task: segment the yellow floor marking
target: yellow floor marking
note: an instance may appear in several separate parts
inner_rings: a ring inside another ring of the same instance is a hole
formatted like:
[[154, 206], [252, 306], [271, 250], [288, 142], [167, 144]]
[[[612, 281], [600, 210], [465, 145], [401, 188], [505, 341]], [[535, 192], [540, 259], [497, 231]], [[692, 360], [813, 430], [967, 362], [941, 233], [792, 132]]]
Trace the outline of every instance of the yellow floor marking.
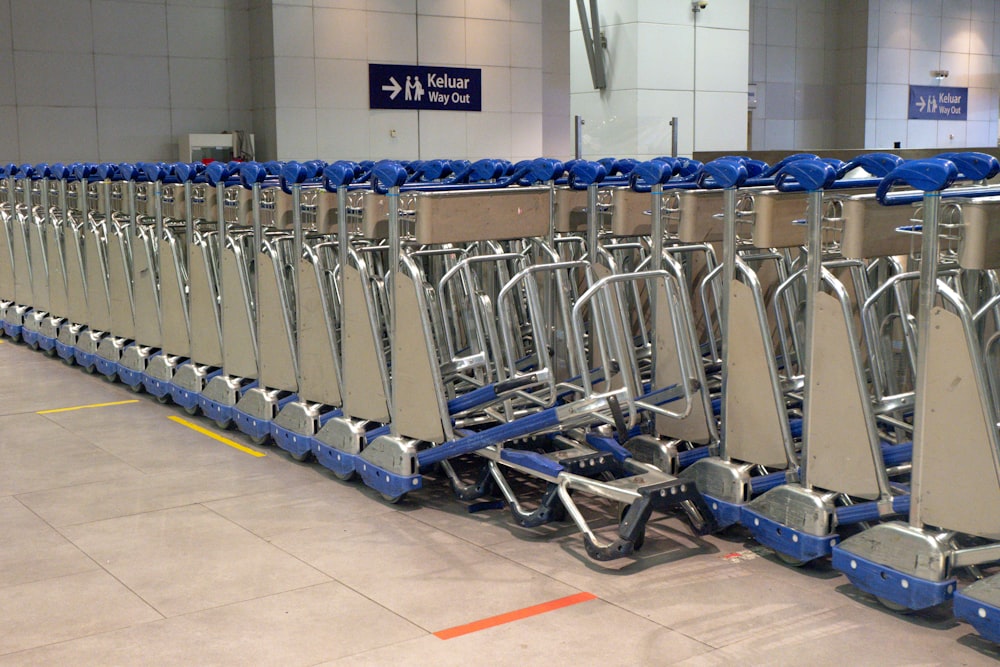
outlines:
[[98, 408], [130, 404], [138, 403], [139, 399], [133, 399], [121, 401], [93, 404], [84, 405], [53, 409], [43, 410], [36, 413], [41, 415], [46, 414], [58, 413], [85, 409]]
[[180, 417], [174, 416], [169, 416], [170, 420], [187, 427], [215, 440], [238, 450], [256, 457], [265, 457], [265, 453], [247, 447], [191, 422]]

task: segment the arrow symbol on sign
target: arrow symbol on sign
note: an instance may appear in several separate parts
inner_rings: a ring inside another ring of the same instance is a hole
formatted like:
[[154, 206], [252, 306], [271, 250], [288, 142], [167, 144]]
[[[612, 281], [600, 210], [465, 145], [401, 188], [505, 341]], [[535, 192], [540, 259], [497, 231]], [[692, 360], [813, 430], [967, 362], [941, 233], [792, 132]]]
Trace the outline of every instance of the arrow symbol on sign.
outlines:
[[924, 97], [920, 96], [918, 101], [916, 105], [918, 109], [922, 112], [923, 112], [926, 106], [926, 103]]
[[393, 100], [399, 93], [402, 89], [402, 87], [394, 77], [389, 78], [391, 85], [384, 85], [380, 88], [385, 92], [391, 91], [390, 100]]

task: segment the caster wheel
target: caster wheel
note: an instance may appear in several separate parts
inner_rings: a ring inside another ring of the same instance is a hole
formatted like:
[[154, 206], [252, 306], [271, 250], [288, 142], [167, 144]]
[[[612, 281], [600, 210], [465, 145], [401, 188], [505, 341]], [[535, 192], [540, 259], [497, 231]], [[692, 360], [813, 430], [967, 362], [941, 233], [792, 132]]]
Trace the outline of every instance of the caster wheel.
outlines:
[[113, 375], [104, 375], [102, 376], [104, 380], [110, 383], [115, 383], [117, 379], [117, 376], [112, 374]]
[[213, 420], [213, 422], [217, 428], [224, 431], [229, 430], [232, 424], [232, 420], [220, 420], [216, 419], [218, 420]]
[[397, 496], [392, 496], [388, 494], [380, 492], [380, 495], [384, 501], [388, 503], [393, 505], [398, 504], [405, 498], [406, 494], [401, 494]]
[[142, 384], [140, 383], [141, 384], [130, 385], [126, 385], [128, 389], [132, 392], [137, 394], [142, 392], [143, 388]]
[[75, 359], [71, 358], [61, 358], [62, 362], [66, 365], [71, 367], [76, 365]]
[[32, 342], [28, 344], [29, 348], [36, 351], [39, 350], [39, 346], [37, 342]]
[[901, 605], [885, 598], [876, 595], [876, 599], [880, 605], [893, 612], [904, 614], [914, 611], [904, 605]]
[[82, 370], [88, 375], [92, 375], [96, 372], [96, 368], [93, 366], [81, 366]]
[[307, 450], [303, 452], [298, 454], [293, 453], [289, 453], [290, 457], [294, 460], [300, 462], [304, 462], [308, 461], [311, 457], [311, 451]]
[[808, 562], [776, 550], [775, 554], [780, 561], [785, 564], [797, 568], [805, 566]]
[[56, 355], [56, 350], [54, 348], [50, 349], [44, 350], [44, 354], [48, 357], [55, 357]]
[[170, 396], [167, 394], [165, 394], [161, 396], [155, 396], [156, 400], [161, 404], [167, 404], [170, 400]]
[[269, 443], [270, 439], [270, 434], [260, 436], [254, 436], [250, 437], [251, 443], [257, 446], [263, 446]]
[[193, 406], [186, 406], [183, 408], [186, 413], [191, 416], [196, 416], [199, 411], [198, 405]]
[[356, 475], [355, 471], [343, 473], [335, 471], [331, 471], [335, 477], [339, 480], [343, 482], [349, 482], [355, 479]]

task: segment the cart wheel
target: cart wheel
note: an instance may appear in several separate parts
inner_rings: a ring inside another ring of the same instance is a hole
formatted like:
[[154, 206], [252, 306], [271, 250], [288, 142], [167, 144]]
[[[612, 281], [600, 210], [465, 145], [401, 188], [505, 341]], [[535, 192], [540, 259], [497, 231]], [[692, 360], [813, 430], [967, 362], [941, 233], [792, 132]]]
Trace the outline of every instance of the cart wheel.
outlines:
[[305, 462], [309, 460], [312, 453], [309, 449], [305, 451], [297, 454], [293, 453], [289, 453], [290, 457], [294, 460], [300, 462]]
[[129, 390], [137, 394], [142, 392], [143, 387], [141, 383], [138, 383], [133, 385], [126, 385]]
[[87, 366], [81, 366], [82, 370], [86, 373], [90, 375], [94, 374], [96, 370], [95, 366], [91, 365]]
[[331, 470], [332, 474], [339, 480], [343, 482], [350, 482], [354, 480], [356, 476], [356, 471], [351, 471], [344, 473], [336, 471]]
[[229, 430], [232, 424], [232, 421], [228, 419], [214, 419], [213, 422], [217, 428], [224, 431]]
[[191, 406], [186, 406], [183, 408], [186, 413], [191, 416], [195, 416], [199, 413], [199, 408], [196, 404]]
[[794, 557], [788, 554], [779, 551], [775, 551], [775, 554], [781, 562], [792, 567], [804, 567], [808, 562]]
[[163, 395], [159, 395], [155, 396], [156, 400], [161, 404], [166, 404], [170, 401], [170, 397], [168, 393]]
[[270, 438], [270, 434], [266, 434], [261, 436], [255, 436], [249, 437], [253, 445], [260, 446], [264, 446], [269, 442]]
[[104, 380], [110, 383], [115, 383], [118, 377], [114, 374], [105, 374], [102, 376]]
[[392, 496], [388, 494], [380, 492], [380, 496], [381, 496], [383, 500], [390, 504], [398, 504], [406, 497], [406, 493], [401, 494], [397, 496]]
[[893, 612], [905, 614], [914, 611], [904, 605], [899, 604], [880, 596], [875, 596], [880, 605]]
[[54, 347], [49, 349], [44, 350], [44, 354], [49, 357], [55, 357], [57, 353], [56, 349]]

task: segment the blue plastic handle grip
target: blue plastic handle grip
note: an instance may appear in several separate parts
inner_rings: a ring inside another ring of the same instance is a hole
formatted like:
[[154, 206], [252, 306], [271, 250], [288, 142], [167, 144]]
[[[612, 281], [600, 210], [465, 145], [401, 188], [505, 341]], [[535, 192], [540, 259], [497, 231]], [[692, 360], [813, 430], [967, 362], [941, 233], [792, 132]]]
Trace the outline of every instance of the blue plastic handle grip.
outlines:
[[56, 163], [49, 166], [50, 177], [59, 180], [68, 179], [69, 168], [62, 163]]
[[17, 172], [16, 177], [20, 179], [30, 179], [34, 172], [34, 166], [26, 163], [19, 166]]
[[40, 163], [34, 166], [32, 178], [35, 180], [51, 177], [51, 171], [49, 165], [46, 163]]
[[268, 173], [264, 165], [256, 162], [246, 162], [241, 165], [239, 169], [239, 176], [241, 184], [245, 188], [250, 189], [256, 184], [263, 183], [266, 178]]
[[143, 162], [136, 165], [143, 179], [150, 182], [159, 181], [163, 180], [165, 175], [163, 167], [160, 164]]
[[311, 169], [298, 162], [293, 161], [283, 164], [280, 175], [281, 187], [284, 192], [290, 194], [292, 190], [292, 186], [300, 185], [308, 179]]
[[699, 179], [699, 184], [703, 185], [706, 176], [712, 177], [721, 188], [736, 188], [741, 186], [749, 177], [748, 171], [744, 161], [732, 158], [719, 158], [702, 165], [702, 175]]
[[492, 159], [482, 159], [473, 163], [470, 170], [469, 179], [470, 182], [480, 182], [492, 180], [499, 178], [505, 173], [505, 165], [500, 161]]
[[117, 169], [115, 163], [102, 163], [97, 166], [95, 173], [99, 180], [114, 180], [117, 173]]
[[648, 187], [657, 184], [662, 184], [669, 180], [673, 174], [672, 165], [660, 160], [651, 160], [637, 164], [631, 173], [633, 177], [632, 184], [633, 189], [643, 186]]
[[345, 161], [339, 161], [327, 165], [323, 170], [323, 176], [324, 186], [327, 190], [332, 192], [336, 191], [338, 187], [348, 185], [353, 182], [356, 172], [357, 165], [353, 163]]
[[213, 187], [221, 182], [225, 182], [228, 175], [227, 166], [220, 162], [213, 162], [206, 166], [204, 174], [207, 182]]
[[572, 189], [585, 189], [592, 184], [599, 183], [604, 180], [607, 175], [607, 170], [605, 166], [599, 162], [594, 162], [582, 160], [573, 161], [572, 165], [569, 169], [569, 184]]
[[818, 158], [816, 159], [802, 159], [787, 163], [778, 171], [775, 177], [775, 187], [780, 190], [786, 190], [788, 185], [793, 182], [810, 192], [818, 191], [829, 187], [836, 179], [837, 173], [835, 167], [827, 162]]
[[883, 204], [890, 203], [886, 198], [893, 185], [903, 183], [915, 189], [927, 192], [943, 190], [952, 184], [958, 176], [958, 168], [953, 161], [941, 158], [928, 158], [928, 159], [908, 161], [894, 168], [882, 181], [876, 189], [876, 198]]
[[182, 162], [178, 162], [171, 165], [171, 173], [180, 183], [192, 181], [195, 175], [195, 171], [189, 163]]
[[389, 188], [402, 186], [407, 181], [407, 174], [406, 170], [399, 162], [387, 160], [376, 162], [371, 170], [376, 189], [382, 192], [386, 192]]
[[904, 162], [903, 158], [893, 154], [881, 152], [876, 152], [857, 156], [843, 165], [840, 171], [840, 177], [858, 166], [873, 176], [883, 178], [896, 167]]
[[561, 176], [564, 170], [564, 166], [562, 162], [557, 160], [545, 158], [541, 158], [533, 160], [528, 173], [528, 177], [531, 182], [545, 182], [556, 179]]
[[959, 179], [980, 180], [988, 179], [1000, 173], [1000, 162], [994, 157], [985, 153], [973, 152], [956, 152], [954, 153], [943, 153], [934, 157], [951, 160], [959, 170]]
[[137, 179], [137, 169], [135, 165], [123, 162], [117, 165], [117, 170], [121, 180], [128, 181]]

